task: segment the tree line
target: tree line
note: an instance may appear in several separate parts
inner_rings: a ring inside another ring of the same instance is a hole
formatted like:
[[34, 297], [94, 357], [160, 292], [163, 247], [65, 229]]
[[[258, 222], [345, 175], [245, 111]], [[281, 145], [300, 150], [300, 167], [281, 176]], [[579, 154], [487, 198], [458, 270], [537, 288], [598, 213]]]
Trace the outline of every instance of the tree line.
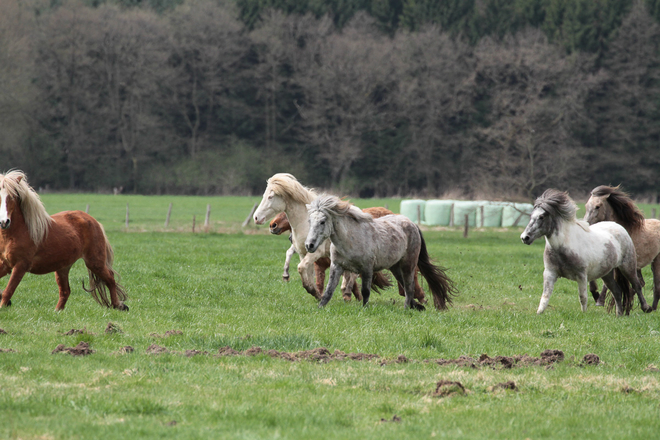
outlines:
[[12, 167], [26, 170], [33, 186], [56, 190], [107, 191], [114, 187], [133, 193], [230, 194], [260, 194], [269, 175], [288, 170], [305, 183], [363, 197], [404, 195], [532, 198], [549, 186], [584, 191], [601, 184], [620, 184], [636, 195], [660, 194], [660, 93], [659, 88], [660, 0], [443, 0], [362, 0], [351, 2], [332, 0], [152, 0], [80, 1], [10, 0], [0, 3], [0, 151], [4, 170]]

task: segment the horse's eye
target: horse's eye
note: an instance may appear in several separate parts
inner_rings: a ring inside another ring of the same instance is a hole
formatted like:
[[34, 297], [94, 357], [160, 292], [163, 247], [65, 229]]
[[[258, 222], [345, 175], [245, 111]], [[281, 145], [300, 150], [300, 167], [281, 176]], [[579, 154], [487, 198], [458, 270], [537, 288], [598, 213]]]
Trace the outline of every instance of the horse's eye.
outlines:
[[601, 206], [596, 206], [595, 208], [597, 211], [600, 207]]
[[545, 216], [546, 215], [542, 214], [540, 215], [539, 215], [538, 219], [541, 220], [543, 220]]

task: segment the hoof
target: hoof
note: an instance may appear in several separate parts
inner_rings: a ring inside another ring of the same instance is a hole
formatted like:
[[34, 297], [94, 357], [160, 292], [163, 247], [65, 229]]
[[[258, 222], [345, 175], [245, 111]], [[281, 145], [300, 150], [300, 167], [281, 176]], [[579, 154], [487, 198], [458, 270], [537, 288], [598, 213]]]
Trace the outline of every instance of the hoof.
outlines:
[[117, 310], [124, 311], [129, 311], [129, 307], [123, 303], [120, 303], [119, 306], [116, 307]]
[[411, 308], [415, 310], [421, 311], [425, 311], [426, 309], [423, 305], [418, 302], [413, 302], [412, 306]]
[[12, 303], [11, 304], [11, 300], [8, 301], [4, 304], [0, 304], [0, 307], [10, 307]]
[[647, 306], [642, 308], [643, 312], [645, 313], [649, 313], [653, 311], [653, 308], [652, 307], [647, 305]]
[[282, 277], [283, 281], [284, 281], [288, 282], [289, 280], [289, 276], [284, 276]]
[[604, 307], [604, 303], [596, 302], [595, 305], [597, 307]]
[[350, 295], [344, 295], [343, 298], [344, 301], [347, 302], [351, 302], [352, 300], [352, 296]]

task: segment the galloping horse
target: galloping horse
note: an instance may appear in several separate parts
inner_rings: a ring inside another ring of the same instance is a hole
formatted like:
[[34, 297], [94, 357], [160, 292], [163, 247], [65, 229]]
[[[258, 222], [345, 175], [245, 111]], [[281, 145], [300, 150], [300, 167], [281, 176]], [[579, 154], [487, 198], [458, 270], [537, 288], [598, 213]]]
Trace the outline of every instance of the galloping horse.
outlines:
[[[529, 223], [521, 235], [521, 239], [524, 244], [531, 245], [535, 239], [545, 235], [546, 242], [544, 254], [543, 292], [537, 313], [542, 314], [547, 306], [557, 279], [563, 277], [577, 282], [582, 311], [587, 310], [587, 285], [589, 281], [601, 278], [612, 291], [615, 300], [617, 317], [625, 313], [622, 304], [622, 293], [629, 291], [626, 279], [631, 283], [639, 298], [641, 307], [644, 312], [651, 311], [642, 293], [642, 287], [637, 277], [635, 249], [631, 238], [623, 227], [613, 222], [602, 222], [591, 226], [586, 222], [577, 219], [575, 215], [577, 207], [567, 193], [553, 189], [549, 189], [536, 199]], [[615, 269], [623, 276], [614, 276]]]
[[[341, 287], [342, 295], [345, 301], [351, 301], [351, 292], [356, 299], [362, 301], [362, 297], [357, 282], [357, 274], [346, 272]], [[281, 212], [269, 224], [271, 234], [279, 235], [292, 229], [285, 212]], [[318, 291], [323, 291], [325, 276], [325, 270], [329, 268], [331, 263], [329, 257], [322, 257], [314, 263]], [[377, 218], [393, 214], [391, 210], [381, 207], [364, 208], [362, 211], [369, 214], [374, 218]], [[284, 281], [288, 281], [290, 261], [295, 251], [293, 244], [286, 252], [283, 276]], [[415, 272], [415, 299], [421, 303], [426, 303], [425, 294], [418, 281], [417, 274]], [[405, 297], [403, 286], [397, 283], [400, 295]]]
[[434, 305], [439, 310], [446, 309], [451, 302], [451, 297], [456, 291], [451, 280], [447, 277], [443, 268], [434, 265], [430, 262], [425, 242], [417, 225], [404, 216], [398, 215], [389, 215], [375, 219], [348, 202], [342, 200], [335, 196], [323, 195], [308, 205], [310, 225], [305, 245], [308, 252], [314, 252], [329, 239], [331, 243], [331, 264], [329, 280], [319, 306], [324, 307], [329, 302], [344, 270], [360, 274], [362, 278], [362, 293], [364, 306], [369, 302], [372, 275], [376, 271], [389, 269], [405, 290], [405, 308], [414, 308], [424, 310], [423, 306], [414, 300], [414, 278], [417, 268], [428, 283], [434, 298]]
[[[619, 186], [615, 187], [607, 186], [598, 186], [591, 192], [591, 196], [586, 205], [586, 213], [583, 219], [591, 224], [603, 221], [613, 221], [623, 226], [628, 232], [634, 244], [636, 250], [638, 275], [642, 284], [641, 273], [641, 268], [651, 264], [654, 283], [654, 296], [652, 309], [656, 311], [660, 297], [660, 220], [652, 219], [645, 219], [642, 213], [626, 193], [621, 190]], [[604, 304], [606, 293], [606, 286], [598, 296], [597, 286], [592, 282], [590, 289], [599, 306]]]
[[[301, 185], [293, 175], [286, 173], [279, 173], [272, 176], [267, 182], [267, 186], [260, 204], [254, 214], [254, 220], [257, 225], [262, 224], [268, 219], [284, 211], [290, 223], [292, 245], [301, 258], [298, 269], [305, 290], [317, 299], [321, 299], [323, 281], [314, 283], [314, 262], [324, 257], [329, 257], [330, 242], [326, 243], [314, 252], [309, 252], [305, 249], [304, 242], [309, 229], [308, 217], [306, 205], [317, 197], [316, 192]], [[386, 277], [381, 273], [376, 273], [373, 285], [375, 290], [391, 286]], [[319, 283], [321, 287], [317, 287]]]
[[[92, 217], [82, 211], [67, 211], [49, 216], [36, 192], [28, 184], [24, 172], [14, 170], [0, 176], [0, 278], [12, 272], [2, 295], [0, 307], [10, 306], [12, 296], [25, 273], [44, 274], [55, 272], [59, 291], [59, 299], [55, 310], [63, 310], [70, 294], [69, 273], [72, 266], [78, 259], [83, 258], [89, 273], [90, 288], [86, 289], [99, 304], [121, 310], [129, 310], [123, 302], [127, 297], [123, 289], [115, 280], [116, 272], [112, 269], [113, 253], [102, 226]], [[107, 297], [107, 289], [110, 293], [110, 298]]]

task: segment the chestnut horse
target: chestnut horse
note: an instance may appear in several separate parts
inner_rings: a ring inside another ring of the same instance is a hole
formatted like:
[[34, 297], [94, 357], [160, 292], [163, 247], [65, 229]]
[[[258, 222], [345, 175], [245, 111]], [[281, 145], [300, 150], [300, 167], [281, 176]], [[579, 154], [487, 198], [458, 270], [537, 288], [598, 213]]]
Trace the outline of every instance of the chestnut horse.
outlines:
[[[357, 274], [345, 272], [341, 289], [343, 297], [345, 301], [351, 301], [351, 292], [357, 300], [362, 300], [362, 296], [356, 282], [357, 278]], [[325, 271], [329, 268], [331, 263], [329, 257], [323, 257], [315, 262], [315, 271], [317, 287], [318, 291], [322, 292], [324, 287], [325, 275]], [[279, 235], [291, 229], [286, 213], [282, 212], [275, 217], [269, 224], [271, 234]], [[369, 214], [374, 218], [379, 218], [384, 216], [393, 214], [391, 210], [381, 207], [364, 208], [362, 211]], [[284, 281], [288, 281], [290, 261], [295, 251], [293, 244], [286, 253], [283, 276]], [[415, 273], [415, 299], [423, 304], [427, 302], [425, 298], [425, 294], [418, 281], [417, 273]], [[402, 285], [397, 282], [400, 296], [405, 296], [405, 292]]]
[[[24, 172], [14, 170], [0, 176], [0, 278], [11, 272], [9, 280], [3, 292], [0, 307], [11, 306], [11, 298], [24, 275], [28, 272], [35, 274], [44, 274], [55, 272], [59, 291], [59, 299], [55, 310], [63, 310], [70, 294], [69, 273], [72, 266], [78, 259], [83, 258], [89, 273], [90, 289], [83, 288], [90, 293], [99, 304], [121, 310], [129, 310], [123, 302], [127, 297], [123, 289], [115, 280], [116, 272], [112, 269], [113, 253], [102, 226], [92, 217], [82, 211], [67, 211], [49, 216], [36, 192], [28, 184]], [[110, 293], [110, 298], [107, 297], [107, 289]]]
[[[602, 185], [592, 190], [590, 199], [586, 203], [586, 213], [583, 219], [591, 224], [603, 221], [613, 221], [623, 226], [629, 234], [635, 246], [637, 261], [638, 276], [644, 286], [644, 282], [641, 278], [641, 269], [651, 264], [654, 283], [654, 296], [652, 309], [656, 311], [660, 297], [660, 220], [654, 219], [645, 219], [643, 214], [626, 193], [621, 190], [619, 186], [615, 187]], [[598, 305], [604, 305], [607, 287], [603, 287], [602, 294], [598, 294], [597, 285], [593, 281], [590, 285], [590, 289]]]

